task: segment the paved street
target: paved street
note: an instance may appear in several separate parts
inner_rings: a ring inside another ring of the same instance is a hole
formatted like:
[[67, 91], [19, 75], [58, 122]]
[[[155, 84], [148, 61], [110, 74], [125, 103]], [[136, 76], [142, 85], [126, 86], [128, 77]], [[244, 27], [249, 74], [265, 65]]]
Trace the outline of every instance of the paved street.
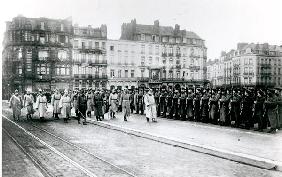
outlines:
[[[204, 176], [266, 176], [282, 176], [282, 173], [275, 171], [262, 169], [228, 160], [197, 152], [175, 146], [154, 141], [122, 132], [101, 127], [93, 124], [84, 125], [78, 125], [76, 120], [72, 120], [67, 124], [60, 120], [55, 121], [51, 119], [45, 122], [40, 122], [36, 119], [32, 121], [23, 121], [17, 122], [22, 128], [20, 128], [12, 122], [2, 117], [3, 126], [3, 152], [15, 152], [12, 156], [3, 156], [3, 176], [30, 176], [30, 173], [47, 176], [147, 176]], [[180, 122], [159, 120], [157, 124], [148, 124], [142, 119], [143, 122], [137, 122], [144, 127], [147, 126], [156, 131], [155, 133], [163, 133], [167, 132], [172, 134], [174, 128], [179, 125], [186, 126], [195, 126], [194, 123]], [[108, 120], [103, 121], [109, 123], [115, 123], [124, 126], [129, 126], [132, 128], [138, 128], [134, 122], [142, 118], [137, 116], [132, 116], [127, 123], [117, 120], [110, 121]], [[32, 165], [30, 158], [27, 158], [23, 153], [5, 133], [5, 129], [23, 148], [27, 152], [32, 156], [39, 165]], [[2, 114], [10, 119], [11, 113], [4, 104]], [[168, 125], [173, 129], [161, 129], [161, 125]], [[221, 132], [231, 132], [233, 131], [220, 128]], [[191, 134], [191, 129], [183, 132], [183, 134]], [[28, 163], [28, 169], [23, 170], [22, 166], [27, 166]], [[121, 119], [120, 114], [117, 119]], [[16, 160], [22, 159], [23, 156], [25, 160]], [[214, 131], [218, 130], [214, 127]]]

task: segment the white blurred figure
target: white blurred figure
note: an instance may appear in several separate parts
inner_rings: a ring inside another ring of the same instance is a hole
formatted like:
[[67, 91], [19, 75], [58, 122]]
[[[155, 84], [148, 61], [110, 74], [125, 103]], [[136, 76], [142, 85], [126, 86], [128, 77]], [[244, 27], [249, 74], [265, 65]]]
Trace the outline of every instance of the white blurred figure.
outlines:
[[148, 123], [151, 119], [152, 122], [157, 122], [157, 116], [156, 105], [154, 96], [152, 91], [151, 88], [145, 96], [144, 97], [144, 101], [145, 105], [146, 117]]

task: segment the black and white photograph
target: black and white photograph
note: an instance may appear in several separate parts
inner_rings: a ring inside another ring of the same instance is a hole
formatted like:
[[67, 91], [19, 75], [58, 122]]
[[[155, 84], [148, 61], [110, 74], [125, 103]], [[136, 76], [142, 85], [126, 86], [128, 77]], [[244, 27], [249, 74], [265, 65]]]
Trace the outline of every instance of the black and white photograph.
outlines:
[[1, 150], [1, 169], [0, 176], [7, 177], [282, 177], [282, 0], [2, 0], [0, 4], [0, 13], [1, 89]]

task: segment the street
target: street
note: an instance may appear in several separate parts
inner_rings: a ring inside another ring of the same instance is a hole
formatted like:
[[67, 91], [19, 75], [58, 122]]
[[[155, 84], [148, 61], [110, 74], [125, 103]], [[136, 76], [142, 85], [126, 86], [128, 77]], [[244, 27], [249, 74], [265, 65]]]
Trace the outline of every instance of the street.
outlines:
[[[189, 176], [198, 177], [207, 176], [241, 176], [254, 176], [258, 177], [262, 176], [269, 177], [269, 176], [282, 177], [282, 173], [277, 171], [258, 168], [256, 167], [201, 153], [140, 137], [130, 134], [98, 126], [92, 123], [88, 123], [88, 125], [77, 124], [75, 119], [70, 120], [69, 123], [64, 123], [63, 120], [57, 120], [49, 119], [44, 122], [40, 122], [37, 117], [30, 121], [26, 121], [24, 117], [22, 121], [13, 122], [10, 110], [3, 103], [2, 118], [2, 124], [3, 172], [3, 176], [108, 176], [177, 176]], [[151, 124], [152, 129], [162, 123], [160, 122], [155, 124]], [[132, 115], [129, 119], [135, 119], [136, 115]], [[118, 114], [118, 119], [122, 119], [122, 115]]]

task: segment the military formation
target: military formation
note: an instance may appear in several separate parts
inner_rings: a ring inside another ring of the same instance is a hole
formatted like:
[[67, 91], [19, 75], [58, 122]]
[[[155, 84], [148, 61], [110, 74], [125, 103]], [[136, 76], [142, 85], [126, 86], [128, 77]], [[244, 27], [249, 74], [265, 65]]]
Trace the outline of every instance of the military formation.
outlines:
[[[26, 108], [26, 118], [31, 119], [33, 114], [37, 112], [41, 120], [47, 119], [46, 114], [48, 106], [49, 99], [52, 107], [53, 118], [58, 119], [62, 118], [66, 124], [71, 117], [75, 117], [80, 125], [82, 119], [83, 125], [87, 124], [86, 118], [91, 117], [91, 113], [94, 113], [97, 121], [102, 121], [105, 115], [112, 119], [116, 118], [116, 112], [122, 112], [124, 120], [126, 122], [132, 113], [137, 114], [145, 115], [147, 121], [157, 122], [157, 117], [186, 121], [193, 121], [247, 129], [254, 129], [260, 131], [276, 132], [282, 125], [282, 104], [281, 89], [260, 89], [248, 88], [226, 89], [185, 88], [177, 89], [163, 87], [158, 89], [141, 88], [132, 90], [127, 88], [123, 90], [118, 89], [108, 90], [96, 89], [98, 90], [86, 89], [76, 90], [72, 91], [66, 90], [61, 94], [57, 89], [52, 94], [50, 99], [45, 96], [49, 95], [41, 89], [35, 95], [28, 91], [22, 97], [16, 89], [10, 100], [10, 107], [12, 108], [14, 119], [18, 120], [20, 118], [22, 106]], [[75, 115], [72, 115], [72, 108]]]

